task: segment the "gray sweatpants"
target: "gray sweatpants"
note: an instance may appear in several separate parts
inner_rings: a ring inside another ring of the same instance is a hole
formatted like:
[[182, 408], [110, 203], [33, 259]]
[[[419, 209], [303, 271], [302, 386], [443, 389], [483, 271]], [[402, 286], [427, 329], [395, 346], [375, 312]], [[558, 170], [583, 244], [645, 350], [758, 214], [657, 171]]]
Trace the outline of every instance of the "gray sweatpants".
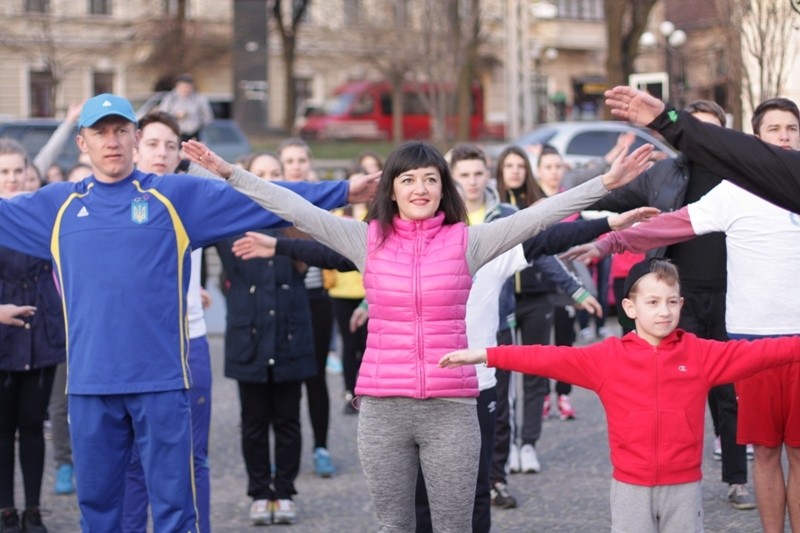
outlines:
[[464, 533], [472, 530], [472, 516], [481, 442], [479, 425], [475, 405], [436, 399], [423, 400], [393, 397], [389, 398], [362, 397], [358, 423], [358, 451], [381, 531], [386, 533], [415, 532], [415, 493], [418, 470], [421, 465], [428, 492], [433, 529], [437, 533]]
[[701, 482], [655, 486], [642, 486], [625, 483], [612, 479], [611, 490], [611, 501], [612, 533], [703, 533], [703, 515]]

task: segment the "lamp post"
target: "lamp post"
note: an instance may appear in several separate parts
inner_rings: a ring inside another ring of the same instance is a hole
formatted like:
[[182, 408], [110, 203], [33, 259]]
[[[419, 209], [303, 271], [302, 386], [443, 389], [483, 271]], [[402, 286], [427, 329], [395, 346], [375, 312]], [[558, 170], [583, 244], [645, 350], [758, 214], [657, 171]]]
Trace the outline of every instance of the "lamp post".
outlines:
[[[666, 93], [663, 98], [673, 104], [682, 107], [683, 89], [685, 80], [683, 63], [683, 59], [678, 49], [686, 43], [687, 39], [687, 35], [682, 29], [676, 29], [675, 24], [668, 20], [664, 20], [659, 26], [658, 30], [664, 40], [664, 62], [667, 79]], [[639, 44], [647, 49], [656, 46], [658, 39], [654, 33], [647, 31], [642, 34], [640, 38]], [[675, 59], [678, 59], [678, 75], [674, 76], [675, 66]], [[679, 95], [674, 89], [680, 85]], [[678, 77], [678, 85], [675, 84], [675, 77]]]
[[533, 110], [532, 117], [534, 125], [538, 125], [546, 118], [543, 113], [547, 99], [547, 77], [542, 74], [542, 65], [544, 61], [549, 62], [554, 61], [558, 56], [558, 49], [549, 47], [544, 50], [538, 42], [534, 41], [532, 47], [531, 55], [534, 61], [533, 91]]

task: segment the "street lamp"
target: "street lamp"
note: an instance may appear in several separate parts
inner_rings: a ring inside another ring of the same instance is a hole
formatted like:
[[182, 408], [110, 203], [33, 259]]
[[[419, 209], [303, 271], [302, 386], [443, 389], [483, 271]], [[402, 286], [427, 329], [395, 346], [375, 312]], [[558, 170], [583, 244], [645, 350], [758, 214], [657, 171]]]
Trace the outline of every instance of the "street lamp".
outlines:
[[[683, 98], [683, 86], [685, 81], [683, 63], [683, 59], [678, 49], [687, 42], [687, 35], [682, 29], [676, 29], [675, 24], [668, 20], [664, 20], [659, 26], [659, 32], [664, 39], [665, 61], [665, 69], [667, 76], [667, 88], [664, 98], [672, 103], [676, 103], [672, 98], [676, 93], [675, 88], [674, 77], [678, 78], [678, 85], [680, 88], [680, 94], [676, 96], [678, 101]], [[647, 31], [642, 34], [640, 38], [639, 43], [642, 47], [649, 48], [655, 47], [659, 38], [652, 32]], [[672, 76], [675, 69], [673, 65], [675, 57], [678, 59], [678, 76]], [[677, 102], [678, 107], [682, 107], [682, 102]]]
[[551, 62], [558, 58], [558, 49], [551, 47], [542, 50], [541, 44], [533, 40], [531, 53], [534, 63], [532, 86], [533, 98], [533, 106], [532, 113], [533, 125], [537, 125], [545, 119], [543, 113], [547, 100], [547, 77], [542, 74], [542, 66], [543, 62]]

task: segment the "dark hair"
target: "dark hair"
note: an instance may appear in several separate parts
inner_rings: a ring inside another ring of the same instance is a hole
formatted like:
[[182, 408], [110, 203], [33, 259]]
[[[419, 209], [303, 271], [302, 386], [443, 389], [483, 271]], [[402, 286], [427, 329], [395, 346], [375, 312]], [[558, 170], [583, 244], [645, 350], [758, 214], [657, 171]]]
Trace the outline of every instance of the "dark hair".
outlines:
[[511, 202], [512, 191], [507, 187], [503, 178], [503, 166], [506, 158], [512, 154], [520, 156], [523, 160], [525, 165], [525, 176], [523, 188], [521, 195], [524, 205], [518, 206], [522, 208], [529, 206], [546, 196], [538, 184], [534, 176], [527, 153], [521, 148], [513, 145], [506, 148], [497, 159], [496, 174], [497, 189], [500, 196], [501, 201], [507, 202]]
[[393, 218], [399, 213], [396, 201], [392, 200], [394, 180], [399, 176], [408, 171], [428, 167], [435, 167], [440, 174], [442, 186], [442, 195], [439, 211], [444, 213], [446, 224], [453, 224], [467, 221], [466, 208], [459, 194], [447, 163], [441, 154], [431, 144], [416, 141], [403, 144], [394, 150], [387, 158], [383, 173], [379, 181], [377, 193], [369, 206], [365, 221], [377, 220], [381, 225], [385, 236], [391, 231]]
[[759, 135], [761, 125], [764, 116], [768, 111], [777, 110], [791, 112], [800, 124], [800, 111], [797, 106], [793, 101], [786, 98], [778, 97], [764, 100], [756, 107], [751, 120], [751, 124], [754, 134]]
[[22, 156], [26, 167], [29, 165], [28, 155], [26, 150], [23, 145], [16, 140], [11, 138], [0, 138], [0, 155], [18, 155]]
[[691, 114], [700, 113], [698, 112], [707, 113], [713, 115], [717, 118], [721, 126], [726, 126], [726, 116], [725, 112], [721, 106], [715, 102], [708, 100], [695, 100], [686, 106], [685, 111]]
[[478, 160], [483, 162], [484, 164], [489, 165], [484, 151], [476, 145], [469, 143], [459, 143], [452, 148], [450, 154], [450, 165], [452, 169], [459, 161], [472, 160]]
[[192, 75], [187, 73], [183, 73], [176, 77], [176, 84], [180, 82], [187, 83], [194, 85], [194, 80]]
[[280, 142], [276, 151], [277, 155], [279, 159], [284, 149], [294, 146], [304, 148], [309, 158], [312, 156], [310, 147], [306, 141], [299, 137], [290, 137]]
[[561, 157], [561, 155], [556, 148], [548, 144], [544, 144], [541, 148], [537, 161], [537, 168], [541, 166], [541, 161], [544, 156], [553, 155]]
[[139, 131], [143, 130], [148, 125], [155, 123], [159, 123], [166, 126], [177, 136], [180, 142], [180, 128], [176, 119], [172, 114], [162, 111], [156, 111], [148, 114], [139, 121]]
[[652, 258], [634, 266], [631, 270], [628, 281], [630, 285], [624, 297], [627, 298], [636, 293], [640, 279], [645, 275], [651, 273], [655, 274], [658, 281], [661, 281], [670, 286], [679, 286], [679, 273], [677, 267], [667, 259], [659, 258]]

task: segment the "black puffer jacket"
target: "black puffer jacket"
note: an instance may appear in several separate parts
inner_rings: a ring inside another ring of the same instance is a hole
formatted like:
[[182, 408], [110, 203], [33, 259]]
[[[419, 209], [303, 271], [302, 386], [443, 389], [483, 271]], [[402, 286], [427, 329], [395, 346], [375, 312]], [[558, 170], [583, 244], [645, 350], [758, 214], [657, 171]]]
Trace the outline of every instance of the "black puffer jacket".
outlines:
[[[304, 283], [304, 274], [297, 269], [294, 261], [286, 256], [277, 255], [270, 259], [241, 260], [233, 255], [231, 247], [237, 236], [216, 244], [226, 277], [227, 320], [225, 342], [225, 376], [239, 381], [263, 383], [269, 381], [270, 369], [275, 382], [303, 380], [316, 375], [316, 370], [309, 304]], [[268, 230], [261, 233], [277, 237], [280, 230]]]

